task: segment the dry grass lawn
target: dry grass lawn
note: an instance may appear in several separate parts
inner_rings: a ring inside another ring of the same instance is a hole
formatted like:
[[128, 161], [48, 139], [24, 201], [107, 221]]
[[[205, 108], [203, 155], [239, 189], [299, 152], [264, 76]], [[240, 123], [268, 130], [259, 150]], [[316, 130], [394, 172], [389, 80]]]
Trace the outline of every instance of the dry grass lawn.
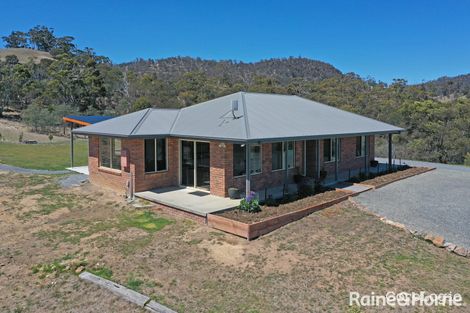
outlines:
[[[385, 224], [347, 202], [320, 211], [251, 242], [214, 230], [181, 217], [166, 215], [156, 209], [135, 209], [114, 194], [89, 185], [66, 190], [60, 189], [55, 183], [57, 177], [0, 173], [0, 312], [144, 312], [139, 308], [122, 301], [105, 291], [79, 280], [73, 270], [78, 266], [84, 266], [89, 270], [140, 291], [180, 312], [362, 312], [356, 308], [348, 308], [348, 291], [357, 291], [362, 293], [396, 291], [458, 292], [463, 294], [465, 302], [470, 305], [470, 259], [459, 257], [413, 237], [408, 233]], [[459, 312], [457, 308], [432, 308], [425, 311], [446, 312]], [[371, 312], [393, 311], [391, 309], [377, 308]], [[409, 312], [425, 312], [410, 308]]]

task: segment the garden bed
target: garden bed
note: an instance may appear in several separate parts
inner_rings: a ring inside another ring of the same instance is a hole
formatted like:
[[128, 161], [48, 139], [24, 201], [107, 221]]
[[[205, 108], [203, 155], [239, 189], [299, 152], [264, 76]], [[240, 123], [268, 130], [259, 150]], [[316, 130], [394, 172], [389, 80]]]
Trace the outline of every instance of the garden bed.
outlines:
[[250, 213], [236, 209], [229, 210], [218, 214], [208, 214], [207, 219], [208, 225], [214, 228], [246, 238], [249, 240], [268, 233], [282, 226], [299, 219], [316, 211], [330, 206], [348, 199], [351, 193], [335, 190], [337, 191], [328, 191], [275, 207], [263, 206], [261, 212], [254, 213]]
[[430, 171], [436, 168], [420, 167], [413, 167], [407, 169], [398, 171], [393, 173], [383, 175], [370, 179], [362, 181], [358, 184], [363, 185], [370, 186], [374, 188], [379, 188], [399, 180], [413, 176]]

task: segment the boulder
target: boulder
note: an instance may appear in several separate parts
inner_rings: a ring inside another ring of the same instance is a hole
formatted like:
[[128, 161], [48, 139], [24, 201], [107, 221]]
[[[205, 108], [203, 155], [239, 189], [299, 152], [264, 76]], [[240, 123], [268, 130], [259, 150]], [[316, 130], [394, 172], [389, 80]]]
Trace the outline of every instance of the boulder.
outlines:
[[435, 246], [440, 248], [444, 247], [445, 240], [444, 239], [442, 236], [435, 236], [432, 240], [432, 242]]
[[445, 243], [445, 246], [446, 250], [451, 252], [454, 251], [457, 246], [455, 244], [451, 243]]
[[467, 256], [468, 252], [466, 248], [459, 246], [458, 246], [452, 251], [456, 254], [462, 256]]

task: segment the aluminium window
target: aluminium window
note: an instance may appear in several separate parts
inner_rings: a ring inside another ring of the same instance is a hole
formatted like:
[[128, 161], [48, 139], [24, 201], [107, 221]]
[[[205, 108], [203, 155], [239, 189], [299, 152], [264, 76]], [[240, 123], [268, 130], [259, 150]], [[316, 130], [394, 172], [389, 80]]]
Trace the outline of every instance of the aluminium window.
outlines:
[[[323, 142], [323, 150], [324, 162], [328, 162], [335, 161], [337, 156], [339, 162], [340, 161], [341, 147], [341, 140], [338, 138], [331, 138], [329, 139], [324, 139]], [[338, 142], [339, 150], [337, 154], [337, 151], [337, 144]]]
[[168, 166], [167, 163], [167, 143], [166, 138], [160, 138], [158, 139], [145, 139], [144, 146], [144, 154], [145, 172], [148, 173], [166, 171]]
[[[246, 174], [246, 145], [238, 144], [233, 144], [233, 175], [234, 177], [238, 176], [242, 176]], [[250, 174], [254, 174], [261, 173], [262, 169], [261, 150], [261, 144], [250, 144]]]
[[366, 154], [366, 136], [357, 136], [356, 139], [356, 157], [364, 157]]
[[99, 148], [99, 157], [100, 167], [113, 168], [111, 169], [121, 170], [121, 140], [119, 139], [107, 137], [100, 137]]
[[295, 164], [295, 141], [290, 141], [288, 142], [280, 142], [272, 143], [272, 170], [280, 170], [285, 169], [286, 155], [284, 152], [287, 148], [286, 154], [287, 152], [287, 165], [288, 169], [294, 168]]

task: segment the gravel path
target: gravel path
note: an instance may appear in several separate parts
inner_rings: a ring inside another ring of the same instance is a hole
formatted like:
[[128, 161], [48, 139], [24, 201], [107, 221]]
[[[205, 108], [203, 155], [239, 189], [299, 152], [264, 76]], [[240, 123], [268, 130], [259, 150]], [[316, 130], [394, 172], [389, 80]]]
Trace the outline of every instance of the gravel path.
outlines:
[[32, 174], [50, 175], [61, 174], [67, 174], [71, 173], [70, 171], [66, 170], [44, 170], [30, 169], [12, 166], [4, 164], [0, 164], [0, 170], [2, 171], [6, 171], [19, 173]]
[[[422, 174], [393, 183], [377, 190], [366, 192], [356, 197], [358, 201], [374, 212], [389, 219], [406, 225], [411, 229], [443, 236], [447, 241], [470, 248], [470, 170], [462, 166], [439, 165], [436, 170]], [[416, 165], [437, 165], [432, 163], [415, 162]]]

